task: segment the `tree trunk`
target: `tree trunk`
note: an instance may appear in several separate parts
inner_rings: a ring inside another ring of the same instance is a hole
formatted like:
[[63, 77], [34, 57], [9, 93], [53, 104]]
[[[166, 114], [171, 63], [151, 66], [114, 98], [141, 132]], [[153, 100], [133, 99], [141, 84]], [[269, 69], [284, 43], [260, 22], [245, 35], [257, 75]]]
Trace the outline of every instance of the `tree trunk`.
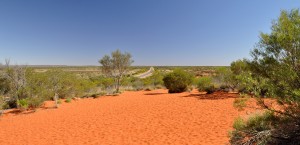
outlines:
[[58, 95], [59, 94], [55, 93], [54, 98], [55, 104], [55, 108], [58, 108], [59, 107], [58, 100]]
[[119, 93], [120, 80], [120, 78], [117, 78], [117, 84], [116, 89], [116, 93]]
[[16, 98], [16, 105], [17, 109], [20, 109], [19, 100], [19, 98], [17, 94], [15, 98]]

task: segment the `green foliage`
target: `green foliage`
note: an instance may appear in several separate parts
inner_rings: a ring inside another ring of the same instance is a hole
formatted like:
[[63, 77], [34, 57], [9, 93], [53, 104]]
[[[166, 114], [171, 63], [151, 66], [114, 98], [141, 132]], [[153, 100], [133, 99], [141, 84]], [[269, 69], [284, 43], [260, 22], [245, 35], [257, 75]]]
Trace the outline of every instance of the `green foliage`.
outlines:
[[199, 78], [197, 87], [198, 89], [198, 91], [202, 92], [204, 91], [208, 93], [209, 94], [213, 93], [215, 90], [214, 84], [212, 82], [212, 78], [210, 77], [202, 77], [200, 78]]
[[5, 105], [4, 96], [1, 96], [0, 94], [0, 111], [3, 109], [5, 109]]
[[163, 77], [164, 79], [164, 74], [161, 72], [157, 70], [156, 70], [150, 78], [151, 80], [151, 82], [154, 86], [155, 87], [159, 86], [164, 84]]
[[246, 98], [236, 98], [234, 101], [233, 106], [239, 110], [240, 111], [245, 110], [243, 109], [247, 106], [246, 102], [249, 100]]
[[[234, 130], [229, 133], [230, 139], [230, 143], [233, 144], [246, 144], [248, 143], [265, 144], [269, 141], [270, 141], [271, 136], [272, 122], [276, 120], [278, 120], [277, 119], [273, 112], [267, 111], [262, 114], [256, 114], [252, 116], [249, 117], [246, 121], [240, 117], [237, 118], [234, 122], [233, 126]], [[247, 140], [244, 139], [247, 138]]]
[[123, 53], [119, 50], [117, 50], [113, 52], [112, 51], [111, 56], [107, 55], [104, 56], [99, 62], [102, 66], [102, 71], [106, 76], [114, 79], [115, 89], [116, 87], [116, 92], [119, 92], [119, 88], [121, 84], [121, 81], [124, 76], [133, 62], [131, 54], [124, 52], [126, 53]]
[[163, 75], [159, 74], [161, 73], [155, 72], [152, 76], [142, 79], [144, 86], [151, 86], [155, 87], [159, 85], [163, 85]]
[[44, 104], [45, 98], [41, 97], [36, 97], [38, 96], [34, 97], [31, 97], [27, 98], [28, 106], [34, 109], [39, 107], [42, 106], [43, 102]]
[[9, 81], [4, 75], [0, 73], [0, 94], [8, 94], [10, 91], [11, 90]]
[[114, 85], [114, 79], [113, 78], [103, 77], [103, 76], [99, 78], [99, 83], [104, 89], [105, 87], [105, 89], [110, 87]]
[[66, 103], [70, 103], [72, 100], [69, 96], [65, 101]]
[[191, 84], [193, 80], [193, 76], [190, 74], [180, 69], [177, 69], [172, 72], [166, 75], [163, 79], [165, 85], [168, 90], [169, 88], [169, 93], [178, 93], [183, 92], [187, 90], [189, 85], [191, 85]]
[[225, 67], [221, 67], [216, 70], [216, 75], [215, 79], [217, 80], [219, 84], [221, 84], [223, 90], [225, 89], [229, 89], [233, 91], [235, 90], [238, 91], [243, 92], [251, 90], [248, 86], [249, 86], [249, 79], [251, 79], [251, 74], [248, 68], [249, 67], [247, 61], [248, 60], [239, 60], [232, 62], [230, 68]]
[[299, 66], [300, 58], [300, 49], [299, 45], [300, 41], [300, 19], [299, 10], [293, 10], [289, 12], [287, 11], [282, 11], [280, 16], [277, 21], [272, 23], [272, 30], [270, 34], [265, 33], [261, 33], [259, 42], [252, 52], [253, 59], [250, 61], [251, 71], [255, 80], [259, 84], [263, 83], [267, 85], [263, 86], [259, 86], [259, 91], [264, 89], [264, 92], [257, 92], [257, 94], [262, 95], [272, 96], [287, 102], [294, 101], [299, 102], [300, 100], [298, 94], [294, 92], [300, 88], [300, 84], [299, 80], [300, 74]]
[[[244, 128], [240, 129], [236, 127], [232, 134], [231, 143], [238, 144], [243, 141], [255, 144], [299, 144], [300, 124], [300, 114], [299, 116], [300, 109], [299, 105], [300, 101], [300, 54], [300, 14], [298, 9], [289, 11], [282, 11], [278, 19], [272, 23], [271, 32], [269, 33], [261, 33], [259, 42], [251, 53], [252, 59], [246, 61], [248, 67], [245, 67], [239, 63], [232, 64], [232, 73], [243, 73], [237, 79], [243, 84], [248, 92], [259, 99], [258, 104], [268, 110], [270, 110], [277, 113], [275, 115], [271, 113], [260, 116], [255, 116], [248, 119]], [[271, 97], [276, 100], [282, 109], [273, 108], [265, 104], [261, 97]]]
[[17, 103], [21, 110], [27, 110], [29, 106], [28, 101], [27, 99], [21, 99], [17, 101]]
[[[52, 99], [55, 94], [58, 94], [60, 98], [68, 97], [81, 96], [85, 95], [85, 93], [89, 93], [97, 86], [94, 82], [88, 78], [83, 78], [74, 74], [74, 73], [69, 72], [59, 69], [50, 69], [45, 72], [37, 72], [33, 69], [30, 68], [22, 69], [11, 67], [7, 71], [5, 75], [0, 76], [0, 79], [7, 81], [8, 83], [1, 82], [0, 85], [5, 85], [4, 89], [2, 89], [1, 93], [8, 98], [4, 103], [6, 106], [5, 108], [23, 107], [25, 106], [19, 106], [19, 104], [22, 105], [23, 102], [26, 101], [25, 107], [38, 108], [42, 105], [44, 101]], [[18, 81], [13, 81], [15, 76], [24, 77]], [[21, 87], [17, 89], [13, 87], [16, 82], [19, 87]], [[16, 75], [17, 71], [19, 73], [23, 72], [23, 75]], [[20, 104], [19, 100], [22, 100]]]
[[140, 91], [138, 90], [143, 90], [144, 86], [144, 84], [142, 80], [138, 78], [132, 78], [131, 83], [132, 81], [132, 86], [135, 90]]
[[8, 63], [11, 61], [7, 60], [6, 61], [6, 66], [3, 71], [3, 74], [1, 74], [1, 80], [3, 81], [1, 84], [3, 88], [1, 88], [1, 93], [5, 93], [4, 95], [8, 96], [11, 104], [9, 105], [19, 107], [17, 102], [21, 99], [26, 98], [26, 87], [27, 83], [26, 77], [26, 73], [28, 70], [29, 69], [25, 66], [20, 66], [16, 65], [12, 66]]

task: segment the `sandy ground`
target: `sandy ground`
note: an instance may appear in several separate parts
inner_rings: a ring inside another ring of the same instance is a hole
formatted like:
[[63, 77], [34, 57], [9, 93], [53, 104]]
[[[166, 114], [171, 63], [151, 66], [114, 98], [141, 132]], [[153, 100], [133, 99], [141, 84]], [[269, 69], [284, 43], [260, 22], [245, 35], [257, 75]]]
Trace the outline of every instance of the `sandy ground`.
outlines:
[[[214, 95], [202, 95], [198, 92], [174, 94], [167, 94], [167, 90], [157, 90], [153, 91], [126, 92], [119, 96], [108, 96], [95, 99], [83, 99], [69, 103], [63, 103], [59, 109], [40, 109], [33, 113], [6, 113], [0, 120], [0, 145], [60, 145], [64, 144], [71, 145], [79, 145], [83, 144], [92, 145], [159, 145], [164, 144], [177, 145], [219, 145], [228, 144], [228, 132], [231, 128], [234, 119], [239, 115], [245, 115], [246, 111], [240, 112], [233, 108], [233, 103], [235, 94], [226, 94], [218, 93]], [[247, 110], [248, 114], [256, 110]], [[49, 106], [54, 102], [48, 102]]]

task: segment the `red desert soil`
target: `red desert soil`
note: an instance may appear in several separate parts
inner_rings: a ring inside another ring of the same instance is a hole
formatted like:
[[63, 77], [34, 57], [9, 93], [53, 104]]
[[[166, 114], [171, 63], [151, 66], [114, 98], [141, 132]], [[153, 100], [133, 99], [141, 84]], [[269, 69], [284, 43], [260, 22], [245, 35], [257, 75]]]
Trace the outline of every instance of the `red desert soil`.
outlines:
[[[36, 112], [32, 113], [22, 113], [18, 114], [8, 113], [4, 114], [0, 119], [0, 144], [5, 145], [60, 145], [64, 144], [73, 145], [79, 145], [83, 144], [92, 145], [96, 145], [100, 144], [107, 145], [142, 145], [146, 144], [155, 145], [165, 144], [192, 145], [223, 145], [229, 143], [228, 132], [232, 127], [233, 120], [240, 115], [245, 115], [247, 111], [239, 112], [233, 106], [235, 94], [217, 93], [213, 95], [202, 95], [198, 92], [174, 94], [167, 94], [167, 90], [156, 90], [153, 91], [126, 92], [119, 96], [108, 96], [95, 99], [83, 99], [69, 103], [63, 103], [59, 109], [40, 109]], [[256, 111], [247, 109], [248, 113]]]

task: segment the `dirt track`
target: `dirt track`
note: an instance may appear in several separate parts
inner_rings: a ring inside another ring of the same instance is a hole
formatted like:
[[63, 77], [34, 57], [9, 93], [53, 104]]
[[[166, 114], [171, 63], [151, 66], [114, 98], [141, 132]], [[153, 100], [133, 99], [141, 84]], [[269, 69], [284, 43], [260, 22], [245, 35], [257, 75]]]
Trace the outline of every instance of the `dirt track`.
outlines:
[[5, 114], [0, 120], [0, 144], [7, 145], [21, 145], [25, 144], [36, 145], [58, 145], [62, 144], [75, 145], [87, 144], [88, 145], [96, 145], [100, 144], [107, 145], [139, 145], [148, 144], [153, 145], [168, 144], [177, 145], [192, 144], [207, 145], [211, 144], [216, 145], [222, 145], [228, 143], [228, 132], [231, 128], [234, 118], [245, 112], [238, 112], [232, 105], [235, 96], [232, 94], [217, 94], [214, 96], [201, 95], [197, 92], [176, 94], [167, 94], [167, 90], [157, 90], [154, 91], [126, 92], [119, 96], [111, 96], [94, 99], [84, 99], [70, 103], [63, 103], [59, 109], [41, 109], [34, 113], [24, 114]]

